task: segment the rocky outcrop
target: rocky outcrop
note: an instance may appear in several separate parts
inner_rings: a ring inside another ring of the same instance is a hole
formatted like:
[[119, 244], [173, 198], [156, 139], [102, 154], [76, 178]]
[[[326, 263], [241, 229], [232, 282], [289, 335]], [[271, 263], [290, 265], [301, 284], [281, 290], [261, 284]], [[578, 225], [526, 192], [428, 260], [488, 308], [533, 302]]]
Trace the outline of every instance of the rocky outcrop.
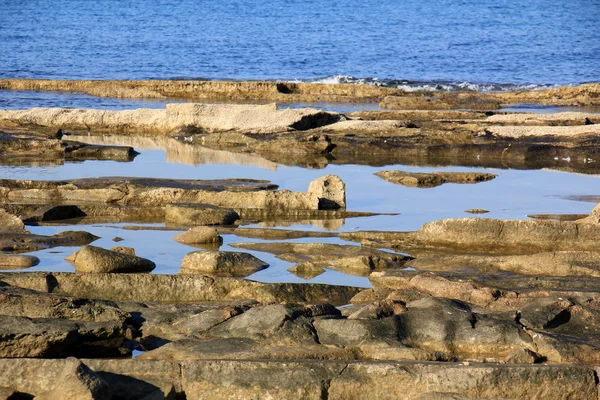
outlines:
[[65, 360], [63, 369], [57, 379], [53, 388], [36, 396], [36, 398], [44, 400], [77, 400], [81, 399], [90, 400], [109, 400], [113, 398], [113, 393], [110, 387], [101, 377], [80, 361], [78, 359], [69, 357]]
[[7, 212], [3, 209], [0, 209], [0, 232], [7, 233], [20, 233], [22, 234], [29, 233], [25, 228], [23, 222], [18, 217]]
[[223, 131], [238, 131], [262, 134], [311, 129], [337, 122], [344, 118], [342, 115], [308, 108], [300, 109], [278, 109], [275, 103], [263, 105], [181, 103], [167, 104], [166, 109], [142, 109], [117, 111], [109, 110], [51, 108], [37, 108], [26, 110], [0, 110], [0, 121], [7, 121], [24, 125], [31, 125], [73, 130], [116, 131], [123, 133], [140, 132], [169, 134], [179, 129], [216, 132]]
[[129, 273], [150, 272], [156, 267], [152, 261], [133, 255], [128, 251], [117, 251], [107, 250], [99, 247], [87, 245], [81, 248], [65, 259], [74, 265], [77, 272], [84, 273]]
[[381, 178], [393, 183], [399, 184], [410, 187], [418, 187], [427, 188], [436, 187], [446, 183], [471, 184], [488, 181], [494, 179], [497, 175], [488, 173], [468, 172], [445, 172], [423, 173], [417, 173], [395, 170], [397, 171], [382, 171], [375, 174]]
[[220, 276], [247, 276], [268, 267], [270, 265], [247, 253], [237, 252], [207, 251], [196, 251], [185, 255], [182, 261], [182, 268], [179, 273], [182, 274], [204, 274]]

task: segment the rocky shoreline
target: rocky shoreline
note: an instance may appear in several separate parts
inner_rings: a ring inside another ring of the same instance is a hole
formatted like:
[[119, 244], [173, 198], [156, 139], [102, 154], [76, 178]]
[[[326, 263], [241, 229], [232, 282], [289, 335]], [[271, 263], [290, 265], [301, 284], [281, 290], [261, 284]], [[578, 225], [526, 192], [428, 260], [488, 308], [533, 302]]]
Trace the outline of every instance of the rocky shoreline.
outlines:
[[[599, 399], [600, 337], [600, 204], [588, 215], [543, 215], [527, 220], [467, 218], [430, 221], [414, 232], [362, 230], [339, 232], [335, 220], [378, 215], [348, 210], [347, 185], [339, 176], [322, 174], [303, 191], [283, 190], [270, 181], [249, 179], [168, 179], [127, 177], [127, 163], [136, 157], [138, 144], [156, 146], [187, 160], [204, 151], [221, 160], [237, 156], [263, 164], [323, 168], [330, 164], [468, 166], [528, 169], [548, 168], [583, 173], [600, 172], [599, 114], [577, 112], [545, 114], [499, 112], [497, 108], [516, 103], [564, 105], [600, 105], [600, 84], [518, 93], [417, 93], [365, 85], [326, 85], [265, 82], [83, 81], [0, 80], [0, 90], [63, 90], [113, 97], [245, 101], [378, 101], [389, 110], [346, 114], [316, 109], [282, 109], [273, 104], [169, 104], [165, 109], [120, 111], [65, 109], [0, 110], [0, 164], [9, 165], [57, 164], [85, 159], [123, 161], [124, 176], [58, 180], [0, 179], [0, 271], [0, 292], [0, 398], [82, 399], [213, 399], [245, 398], [369, 399]], [[94, 244], [98, 237], [87, 232], [67, 230], [83, 223], [155, 223], [145, 229], [172, 231], [172, 240], [190, 247], [177, 274], [152, 273], [156, 262], [127, 247], [102, 248]], [[294, 264], [288, 271], [306, 280], [328, 271], [369, 278], [371, 288], [311, 283], [263, 283], [244, 278], [271, 266], [255, 254], [269, 255]], [[496, 174], [473, 172], [416, 173], [390, 169], [372, 177], [427, 192], [440, 185], [477, 184], [497, 178]], [[67, 258], [75, 272], [26, 271], [41, 260], [30, 252], [59, 246], [72, 248]], [[311, 220], [330, 227], [328, 232], [243, 226], [258, 222], [280, 227], [297, 220]], [[236, 251], [219, 250], [225, 234], [249, 239], [229, 245]], [[55, 235], [34, 234], [32, 227], [48, 225], [61, 228]]]

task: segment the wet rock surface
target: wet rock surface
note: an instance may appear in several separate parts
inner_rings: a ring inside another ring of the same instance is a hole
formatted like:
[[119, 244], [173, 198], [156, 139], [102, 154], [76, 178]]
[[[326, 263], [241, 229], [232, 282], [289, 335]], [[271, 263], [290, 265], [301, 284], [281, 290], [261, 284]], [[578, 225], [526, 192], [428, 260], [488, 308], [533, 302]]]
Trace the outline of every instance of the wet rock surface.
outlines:
[[207, 251], [198, 251], [187, 254], [182, 261], [182, 268], [179, 273], [182, 274], [204, 274], [220, 276], [246, 276], [266, 268], [270, 265], [247, 253], [237, 252]]
[[131, 254], [133, 249], [116, 248], [117, 251], [103, 249], [103, 248], [88, 245], [81, 248], [65, 259], [74, 265], [77, 272], [84, 273], [125, 273], [148, 272], [152, 271], [155, 267], [154, 262]]
[[402, 171], [381, 171], [375, 175], [392, 183], [400, 184], [405, 186], [429, 188], [439, 186], [445, 183], [454, 183], [471, 184], [488, 181], [495, 178], [497, 175], [488, 173], [466, 172], [445, 172], [423, 173], [414, 173]]

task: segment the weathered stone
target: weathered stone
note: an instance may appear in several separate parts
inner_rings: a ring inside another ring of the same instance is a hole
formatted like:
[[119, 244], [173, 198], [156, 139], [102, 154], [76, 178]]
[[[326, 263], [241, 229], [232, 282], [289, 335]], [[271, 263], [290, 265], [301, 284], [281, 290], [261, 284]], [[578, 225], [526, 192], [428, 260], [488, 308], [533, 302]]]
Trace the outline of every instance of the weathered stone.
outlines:
[[346, 195], [344, 182], [336, 175], [327, 175], [311, 182], [308, 190], [309, 194], [315, 195], [318, 199], [319, 205], [319, 209], [346, 209]]
[[414, 187], [430, 188], [439, 186], [445, 183], [451, 183], [472, 184], [487, 181], [494, 179], [497, 175], [488, 173], [470, 172], [444, 172], [422, 173], [416, 173], [396, 170], [394, 171], [382, 171], [375, 174], [381, 178], [393, 183], [400, 184], [405, 186]]
[[136, 255], [135, 250], [135, 249], [129, 247], [119, 246], [115, 246], [111, 248], [108, 250], [115, 252], [128, 255], [134, 256]]
[[121, 323], [114, 321], [77, 323], [73, 321], [54, 319], [34, 319], [22, 317], [0, 316], [0, 356], [9, 358], [18, 357], [58, 357], [71, 355], [78, 356], [84, 355], [91, 356], [113, 356], [127, 354], [127, 350], [122, 347], [126, 333]]
[[86, 274], [64, 273], [31, 273], [23, 272], [18, 274], [8, 273], [0, 274], [0, 280], [13, 286], [54, 293], [69, 296], [123, 301], [128, 300], [147, 302], [165, 302], [169, 303], [243, 299], [251, 299], [264, 303], [282, 302], [297, 303], [330, 303], [334, 305], [348, 304], [349, 300], [361, 289], [352, 287], [319, 284], [267, 283], [254, 282], [239, 278], [211, 277], [196, 275], [127, 274]]
[[221, 324], [229, 319], [238, 315], [244, 311], [244, 307], [226, 307], [226, 308], [207, 310], [189, 317], [179, 319], [172, 324], [172, 326], [181, 332], [187, 335], [193, 335], [199, 333], [205, 332], [218, 325]]
[[323, 319], [317, 320], [313, 323], [318, 335], [320, 344], [342, 346], [356, 346], [367, 343], [389, 343], [398, 342], [400, 338], [400, 327], [394, 318], [379, 319], [381, 320], [337, 319]]
[[79, 246], [88, 244], [99, 238], [87, 232], [79, 231], [64, 231], [51, 236], [39, 235], [27, 233], [0, 232], [0, 249], [6, 251], [27, 252], [61, 246]]
[[594, 208], [588, 216], [578, 221], [582, 222], [594, 224], [600, 224], [600, 204], [594, 207]]
[[250, 238], [254, 238], [275, 240], [292, 239], [310, 237], [338, 237], [337, 233], [331, 232], [306, 231], [279, 229], [249, 228], [237, 227], [232, 233], [237, 236]]
[[325, 269], [311, 262], [303, 262], [299, 263], [288, 269], [288, 271], [297, 276], [304, 279], [311, 279], [324, 273], [325, 273]]
[[66, 358], [64, 367], [57, 380], [53, 389], [41, 394], [35, 397], [41, 400], [108, 400], [112, 399], [113, 394], [108, 384], [93, 371], [80, 361], [74, 358]]
[[0, 254], [0, 269], [4, 270], [19, 269], [29, 268], [39, 264], [40, 261], [38, 257], [27, 255]]
[[179, 273], [192, 274], [200, 274], [205, 273], [213, 275], [230, 276], [246, 276], [266, 268], [270, 265], [249, 254], [240, 252], [206, 251], [195, 251], [185, 255], [182, 261], [182, 268]]
[[205, 204], [171, 204], [166, 206], [165, 211], [165, 218], [168, 223], [186, 226], [195, 225], [230, 225], [240, 218], [234, 210]]
[[155, 264], [149, 260], [129, 254], [108, 250], [93, 246], [88, 245], [81, 248], [65, 259], [73, 264], [78, 272], [89, 273], [125, 273], [150, 272], [155, 268]]
[[190, 229], [174, 237], [173, 240], [185, 244], [195, 244], [214, 243], [218, 243], [222, 242], [222, 237], [218, 233], [216, 229], [202, 226], [198, 226]]
[[119, 308], [115, 303], [107, 301], [68, 297], [9, 286], [0, 286], [0, 315], [35, 318], [51, 318], [68, 319], [80, 321], [117, 321], [122, 323], [131, 316]]
[[24, 227], [23, 223], [18, 217], [7, 212], [3, 209], [0, 209], [0, 232], [29, 233]]

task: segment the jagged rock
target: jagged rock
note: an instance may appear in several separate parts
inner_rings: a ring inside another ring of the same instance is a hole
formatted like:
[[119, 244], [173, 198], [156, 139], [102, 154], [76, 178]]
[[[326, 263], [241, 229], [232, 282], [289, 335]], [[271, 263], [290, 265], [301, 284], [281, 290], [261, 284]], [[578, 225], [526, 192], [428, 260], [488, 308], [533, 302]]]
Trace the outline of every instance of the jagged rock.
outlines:
[[270, 265], [249, 254], [240, 252], [206, 251], [195, 251], [185, 255], [182, 261], [182, 268], [179, 273], [188, 274], [200, 274], [204, 273], [225, 276], [246, 276], [266, 268]]
[[319, 209], [346, 209], [346, 195], [344, 182], [336, 175], [327, 175], [311, 182], [309, 186], [308, 193], [314, 195], [318, 198]]
[[31, 318], [8, 316], [0, 316], [0, 357], [58, 357], [70, 355], [79, 356], [83, 355], [90, 356], [114, 356], [128, 354], [127, 350], [122, 347], [126, 334], [125, 330], [120, 322], [115, 321], [99, 322], [79, 322], [57, 319]]
[[23, 223], [18, 217], [7, 212], [3, 209], [0, 209], [0, 232], [26, 233], [29, 233], [25, 228]]
[[187, 317], [179, 319], [172, 324], [173, 327], [179, 331], [187, 335], [193, 335], [198, 333], [205, 332], [218, 325], [244, 312], [245, 307], [234, 306], [223, 308], [203, 311], [200, 313]]
[[304, 279], [311, 279], [324, 273], [325, 273], [325, 269], [311, 262], [303, 262], [299, 263], [288, 269], [288, 271], [295, 275]]
[[222, 242], [222, 237], [218, 233], [216, 229], [208, 227], [202, 226], [198, 226], [190, 229], [174, 237], [173, 240], [185, 244], [193, 244], [214, 243], [218, 243]]
[[166, 206], [165, 211], [165, 220], [169, 223], [187, 226], [192, 225], [230, 225], [240, 218], [234, 210], [206, 204], [171, 204]]
[[72, 263], [78, 272], [89, 273], [123, 273], [150, 272], [156, 267], [152, 261], [129, 254], [104, 249], [94, 246], [87, 245], [81, 248], [65, 259]]
[[405, 186], [414, 187], [430, 188], [439, 186], [445, 183], [451, 183], [472, 184], [492, 180], [498, 176], [494, 174], [474, 172], [444, 172], [422, 173], [416, 173], [396, 170], [394, 171], [382, 171], [375, 174], [375, 175], [392, 183], [400, 184]]
[[600, 224], [600, 204], [594, 207], [594, 208], [588, 216], [584, 218], [579, 220], [579, 222], [589, 223], [594, 224]]
[[28, 255], [0, 254], [0, 270], [23, 269], [32, 267], [36, 265], [40, 262], [39, 258], [34, 256]]
[[389, 317], [403, 313], [407, 310], [405, 304], [400, 301], [395, 301], [388, 299], [376, 301], [361, 307], [347, 316], [348, 319], [379, 319]]
[[55, 383], [54, 388], [35, 397], [41, 400], [109, 400], [113, 398], [113, 392], [107, 383], [88, 367], [76, 358], [69, 357], [65, 360], [65, 364], [63, 369]]

